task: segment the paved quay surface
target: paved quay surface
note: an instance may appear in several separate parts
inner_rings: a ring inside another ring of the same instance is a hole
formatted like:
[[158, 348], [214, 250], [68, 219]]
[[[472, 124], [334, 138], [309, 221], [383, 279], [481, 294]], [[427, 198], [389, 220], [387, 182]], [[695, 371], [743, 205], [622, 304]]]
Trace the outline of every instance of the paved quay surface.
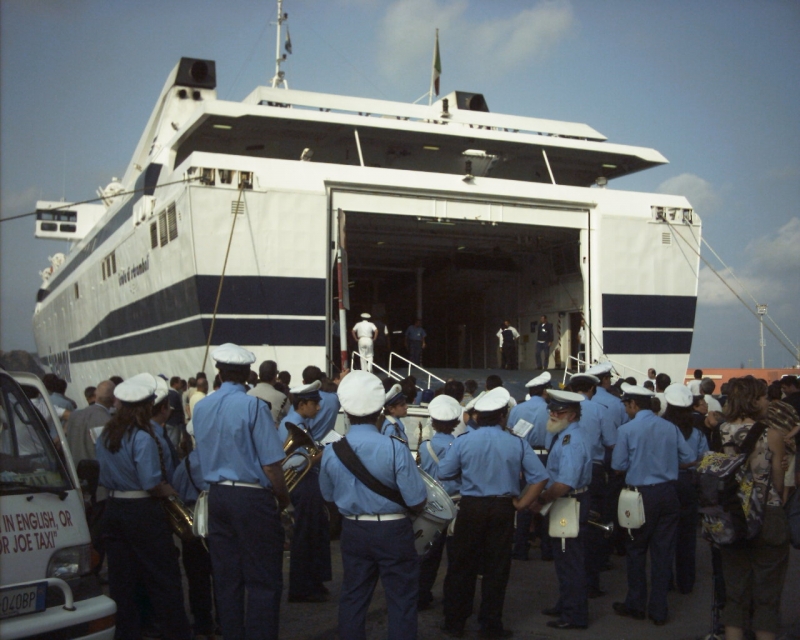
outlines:
[[[620, 617], [612, 611], [612, 602], [624, 600], [626, 592], [625, 558], [612, 555], [613, 568], [601, 575], [602, 587], [608, 591], [606, 596], [590, 601], [590, 624], [588, 630], [558, 631], [545, 626], [549, 619], [539, 611], [555, 604], [557, 596], [557, 584], [553, 562], [540, 561], [538, 549], [532, 549], [529, 562], [513, 561], [504, 610], [504, 625], [514, 631], [514, 638], [533, 640], [584, 638], [616, 640], [630, 640], [642, 638], [649, 640], [693, 640], [705, 637], [709, 632], [711, 609], [711, 566], [709, 545], [699, 538], [697, 582], [693, 594], [683, 595], [673, 592], [669, 596], [669, 620], [664, 627], [656, 627], [651, 621], [636, 621]], [[338, 542], [332, 542], [334, 578], [328, 585], [332, 593], [331, 602], [319, 604], [286, 604], [286, 587], [281, 612], [281, 638], [304, 640], [331, 640], [336, 638], [337, 604], [341, 580], [341, 566]], [[784, 592], [782, 612], [785, 631], [779, 638], [800, 638], [800, 551], [792, 549]], [[435, 601], [432, 608], [419, 614], [419, 640], [431, 640], [443, 638], [438, 628], [442, 620], [441, 598], [445, 566], [444, 559], [434, 590]], [[367, 639], [372, 640], [384, 639], [387, 635], [387, 610], [382, 588], [378, 583], [367, 618]], [[476, 613], [467, 622], [466, 639], [479, 638]], [[478, 580], [475, 608], [477, 613], [479, 603], [480, 585]], [[288, 561], [283, 579], [288, 585]]]

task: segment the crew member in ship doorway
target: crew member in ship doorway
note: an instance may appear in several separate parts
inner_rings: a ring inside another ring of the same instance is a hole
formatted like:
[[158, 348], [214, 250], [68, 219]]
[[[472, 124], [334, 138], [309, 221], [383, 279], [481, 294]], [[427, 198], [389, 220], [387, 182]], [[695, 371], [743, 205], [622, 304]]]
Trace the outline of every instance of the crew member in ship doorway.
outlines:
[[510, 325], [510, 320], [504, 320], [503, 324], [496, 335], [500, 339], [502, 346], [502, 360], [501, 365], [503, 369], [515, 370], [518, 368], [517, 347], [517, 341], [520, 335], [516, 329]]
[[405, 333], [405, 345], [409, 353], [409, 359], [415, 364], [420, 366], [422, 353], [426, 346], [426, 340], [427, 334], [425, 330], [422, 326], [422, 320], [417, 318], [414, 324], [408, 327]]
[[537, 327], [537, 341], [535, 354], [537, 369], [542, 370], [546, 370], [549, 364], [550, 348], [554, 340], [554, 335], [552, 323], [547, 322], [547, 316], [543, 314]]
[[377, 338], [378, 332], [377, 327], [370, 321], [371, 315], [368, 313], [361, 313], [362, 320], [353, 327], [351, 334], [354, 340], [356, 340], [361, 358], [361, 367], [364, 371], [371, 372], [374, 353], [374, 342]]

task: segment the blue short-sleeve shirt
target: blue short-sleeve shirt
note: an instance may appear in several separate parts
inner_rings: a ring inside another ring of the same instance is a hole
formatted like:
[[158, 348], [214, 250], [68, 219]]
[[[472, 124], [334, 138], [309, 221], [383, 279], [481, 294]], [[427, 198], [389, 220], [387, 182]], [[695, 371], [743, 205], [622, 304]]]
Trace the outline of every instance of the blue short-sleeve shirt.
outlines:
[[157, 444], [152, 436], [145, 431], [135, 428], [132, 433], [128, 432], [122, 437], [120, 449], [115, 454], [108, 450], [104, 431], [96, 442], [96, 454], [100, 469], [99, 484], [107, 489], [120, 491], [151, 490], [162, 482], [162, 473]]
[[[456, 439], [453, 435], [438, 432], [433, 435], [430, 441], [424, 441], [419, 444], [420, 459], [420, 467], [427, 473], [435, 479], [438, 478], [438, 471], [441, 461], [444, 460], [451, 446]], [[454, 480], [440, 482], [449, 496], [455, 495], [459, 493], [461, 484], [459, 479]], [[428, 442], [439, 461], [435, 461], [428, 448]]]
[[657, 416], [651, 410], [639, 410], [633, 419], [618, 429], [618, 441], [612, 455], [612, 468], [619, 471], [625, 471], [627, 484], [637, 486], [656, 484], [676, 480], [678, 476], [679, 464], [693, 462], [697, 459], [684, 438], [675, 425]]
[[[398, 442], [379, 433], [373, 424], [352, 424], [346, 438], [352, 449], [370, 473], [387, 487], [399, 490], [406, 504], [412, 506], [422, 503], [427, 499], [427, 490], [409, 449]], [[404, 511], [403, 506], [373, 492], [358, 480], [341, 462], [332, 446], [324, 449], [320, 471], [320, 490], [325, 500], [335, 502], [343, 516], [400, 513]]]
[[386, 416], [381, 429], [381, 434], [388, 436], [394, 436], [401, 439], [408, 445], [408, 438], [405, 430], [405, 426], [400, 418]]
[[592, 465], [591, 446], [587, 439], [585, 430], [581, 428], [580, 422], [573, 422], [565, 429], [556, 435], [552, 440], [547, 461], [547, 468], [550, 478], [549, 486], [556, 482], [564, 484], [575, 490], [584, 488], [590, 484], [592, 477]]
[[[198, 451], [194, 450], [177, 467], [173, 475], [172, 485], [185, 503], [190, 504], [196, 502], [199, 494], [198, 489], [203, 490], [209, 490], [209, 485], [203, 478]], [[187, 470], [187, 459], [188, 461], [189, 470]]]
[[527, 401], [519, 404], [512, 408], [508, 420], [508, 426], [518, 435], [524, 438], [533, 449], [543, 449], [546, 445], [546, 428], [549, 416], [546, 401], [540, 396], [533, 396]]
[[230, 382], [224, 382], [218, 391], [209, 395], [196, 405], [193, 416], [194, 431], [204, 480], [210, 483], [225, 481], [259, 484], [268, 489], [271, 485], [261, 467], [280, 462], [284, 457], [283, 444], [278, 435], [268, 403], [246, 394], [244, 386]]
[[520, 473], [524, 474], [526, 483], [533, 484], [547, 480], [548, 475], [540, 460], [526, 441], [511, 433], [506, 431], [500, 425], [481, 427], [456, 439], [443, 461], [439, 464], [438, 477], [440, 481], [456, 480], [461, 475], [461, 496], [517, 496], [520, 492]]
[[621, 400], [609, 392], [604, 387], [597, 386], [595, 394], [591, 400], [606, 407], [609, 411], [614, 427], [618, 428], [623, 424], [627, 423], [629, 419], [624, 406]]
[[330, 431], [334, 429], [340, 407], [340, 403], [337, 394], [328, 392], [321, 391], [319, 404], [320, 408], [319, 411], [315, 417], [306, 421], [307, 425], [312, 437], [316, 442], [320, 442]]
[[617, 432], [611, 418], [610, 411], [602, 404], [585, 401], [580, 403], [581, 415], [579, 422], [580, 428], [584, 431], [591, 453], [593, 462], [603, 463], [606, 447], [613, 447], [617, 441]]

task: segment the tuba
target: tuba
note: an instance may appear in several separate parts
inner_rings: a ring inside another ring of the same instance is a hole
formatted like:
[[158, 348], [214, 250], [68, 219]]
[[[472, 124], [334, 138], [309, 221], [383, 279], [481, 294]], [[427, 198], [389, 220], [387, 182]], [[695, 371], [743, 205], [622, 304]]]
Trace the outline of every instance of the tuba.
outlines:
[[192, 541], [195, 537], [193, 531], [193, 512], [177, 495], [171, 495], [166, 498], [162, 499], [161, 504], [169, 525], [173, 533], [183, 541]]
[[286, 426], [289, 434], [283, 446], [286, 456], [281, 463], [283, 469], [286, 486], [289, 493], [294, 489], [316, 463], [321, 459], [322, 451], [316, 444], [308, 433], [296, 425], [287, 422]]

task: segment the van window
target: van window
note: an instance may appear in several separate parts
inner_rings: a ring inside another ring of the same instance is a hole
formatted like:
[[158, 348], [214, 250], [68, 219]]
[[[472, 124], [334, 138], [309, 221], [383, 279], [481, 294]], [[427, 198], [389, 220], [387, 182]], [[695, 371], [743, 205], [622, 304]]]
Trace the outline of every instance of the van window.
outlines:
[[72, 488], [70, 480], [57, 454], [55, 447], [42, 418], [8, 376], [2, 375], [0, 379], [0, 495], [20, 493], [66, 491]]

